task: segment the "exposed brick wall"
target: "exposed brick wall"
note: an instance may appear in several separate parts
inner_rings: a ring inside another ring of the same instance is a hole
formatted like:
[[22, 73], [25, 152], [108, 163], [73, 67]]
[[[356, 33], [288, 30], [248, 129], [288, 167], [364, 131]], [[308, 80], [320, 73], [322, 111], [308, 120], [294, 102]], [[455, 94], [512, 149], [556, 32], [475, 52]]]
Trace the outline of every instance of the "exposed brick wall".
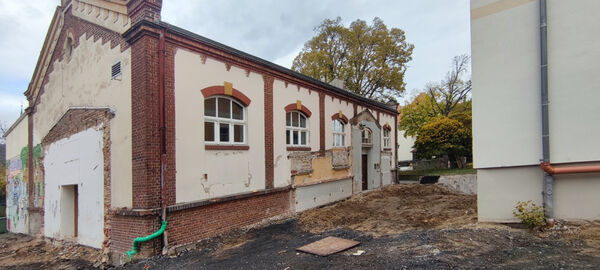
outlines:
[[[110, 250], [114, 252], [124, 253], [132, 248], [132, 242], [137, 237], [149, 235], [156, 231], [160, 228], [160, 219], [156, 216], [146, 216], [142, 217], [134, 216], [129, 216], [113, 215], [111, 218], [111, 223], [112, 227], [110, 230]], [[160, 237], [148, 243], [144, 243], [140, 246], [142, 255], [153, 255], [157, 253], [160, 248], [161, 239]]]
[[264, 105], [265, 147], [265, 188], [269, 189], [274, 187], [274, 151], [273, 144], [274, 146], [273, 123], [273, 88], [274, 78], [270, 76], [263, 76], [264, 84]]
[[160, 14], [162, 6], [162, 0], [132, 0], [127, 4], [128, 12], [128, 16], [130, 16], [132, 24], [134, 24], [142, 20], [156, 21], [160, 21]]
[[164, 81], [165, 87], [166, 137], [166, 167], [165, 178], [167, 205], [176, 204], [176, 184], [175, 180], [176, 174], [175, 135], [175, 128], [176, 124], [175, 119], [175, 95], [174, 60], [176, 47], [174, 45], [167, 43], [165, 53], [165, 77]]
[[192, 243], [223, 233], [235, 228], [251, 225], [274, 216], [289, 214], [291, 210], [290, 207], [293, 200], [292, 195], [293, 191], [289, 190], [278, 192], [219, 203], [173, 212], [168, 215], [168, 224], [167, 229], [170, 247]]
[[319, 125], [320, 147], [320, 151], [326, 150], [325, 149], [325, 99], [326, 95], [324, 93], [320, 92], [319, 93]]
[[160, 206], [160, 159], [161, 151], [160, 147], [159, 116], [159, 81], [158, 58], [158, 36], [144, 35], [131, 45], [132, 61], [132, 170], [133, 208], [154, 208]]

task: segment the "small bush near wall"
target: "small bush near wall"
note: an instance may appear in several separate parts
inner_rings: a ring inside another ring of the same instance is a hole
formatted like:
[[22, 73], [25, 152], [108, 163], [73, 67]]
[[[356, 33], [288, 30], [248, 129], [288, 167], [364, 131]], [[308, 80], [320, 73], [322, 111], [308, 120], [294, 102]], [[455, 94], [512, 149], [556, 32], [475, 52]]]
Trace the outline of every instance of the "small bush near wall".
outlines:
[[542, 206], [538, 206], [530, 201], [523, 202], [519, 201], [516, 205], [513, 211], [513, 215], [521, 220], [525, 224], [532, 229], [540, 228], [545, 225], [544, 210]]

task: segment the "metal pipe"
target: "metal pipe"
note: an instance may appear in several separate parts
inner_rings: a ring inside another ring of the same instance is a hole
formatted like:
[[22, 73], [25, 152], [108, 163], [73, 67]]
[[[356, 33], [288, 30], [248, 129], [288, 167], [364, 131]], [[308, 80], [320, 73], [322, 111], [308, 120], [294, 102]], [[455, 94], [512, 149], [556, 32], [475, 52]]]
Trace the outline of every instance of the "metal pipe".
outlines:
[[557, 168], [553, 167], [550, 163], [546, 162], [542, 162], [540, 165], [543, 170], [548, 174], [550, 175], [563, 174], [586, 173], [596, 173], [600, 172], [600, 166], [581, 166], [569, 167]]
[[[541, 81], [541, 98], [542, 120], [542, 163], [550, 163], [549, 126], [549, 112], [548, 85], [547, 40], [547, 27], [546, 0], [539, 0], [540, 8], [540, 43], [541, 57], [540, 61]], [[545, 171], [544, 175], [543, 186], [543, 201], [546, 219], [549, 224], [553, 224], [554, 220], [553, 193], [553, 184], [554, 180], [552, 175]]]
[[[160, 125], [159, 129], [160, 133], [160, 145], [161, 149], [160, 162], [160, 195], [162, 212], [161, 210], [161, 222], [166, 225], [167, 218], [166, 209], [166, 188], [164, 176], [165, 172], [166, 161], [166, 118], [165, 114], [166, 110], [165, 101], [165, 31], [164, 27], [161, 31], [159, 39], [158, 57], [159, 61], [159, 103]], [[163, 232], [163, 245], [162, 254], [166, 256], [168, 249], [168, 242], [167, 233]]]

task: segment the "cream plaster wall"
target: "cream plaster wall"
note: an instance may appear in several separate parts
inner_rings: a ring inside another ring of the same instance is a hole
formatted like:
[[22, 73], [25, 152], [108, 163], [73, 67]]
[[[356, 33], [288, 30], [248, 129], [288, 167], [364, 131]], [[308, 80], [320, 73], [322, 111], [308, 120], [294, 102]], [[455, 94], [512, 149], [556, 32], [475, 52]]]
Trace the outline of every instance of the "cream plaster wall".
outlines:
[[[538, 166], [528, 166], [526, 167], [519, 167], [492, 169], [478, 169], [477, 174], [478, 216], [479, 222], [511, 222], [518, 221], [511, 213], [518, 201], [526, 201], [531, 200], [538, 205], [542, 205], [542, 183], [543, 173]], [[569, 175], [555, 175], [554, 196], [554, 213], [556, 218], [570, 220], [585, 219], [596, 220], [600, 219], [600, 196], [596, 195], [600, 187], [600, 174], [573, 174]]]
[[12, 130], [6, 137], [6, 160], [10, 160], [12, 158], [20, 156], [22, 148], [27, 146], [28, 142], [28, 116], [25, 115], [21, 120]]
[[[501, 9], [496, 13], [472, 20], [473, 90], [474, 160], [477, 168], [537, 164], [541, 156], [540, 76], [539, 67], [539, 6], [537, 1], [522, 1], [523, 3], [508, 9]], [[600, 131], [600, 125], [591, 124], [600, 122], [600, 108], [595, 101], [600, 100], [600, 83], [600, 68], [594, 60], [600, 58], [600, 36], [590, 34], [600, 28], [600, 22], [596, 18], [595, 10], [600, 9], [600, 2], [591, 0], [573, 2], [552, 0], [547, 3], [548, 29], [548, 55], [550, 142], [550, 155], [552, 163], [579, 162], [600, 160], [600, 142], [597, 138]]]
[[73, 229], [73, 201], [68, 198], [65, 199], [62, 193], [64, 186], [76, 185], [78, 192], [78, 214], [77, 218], [78, 228], [77, 243], [101, 249], [104, 238], [104, 191], [103, 136], [102, 125], [75, 134], [66, 139], [62, 139], [49, 145], [45, 150], [44, 157], [45, 189], [44, 204], [44, 236], [62, 239], [71, 238]]
[[[333, 147], [333, 121], [330, 117], [334, 114], [337, 114], [341, 110], [344, 115], [350, 120], [353, 116], [353, 103], [344, 101], [340, 103], [340, 99], [334, 98], [334, 101], [329, 95], [325, 99], [325, 146], [327, 150]], [[345, 139], [344, 146], [351, 146], [351, 129], [349, 123], [344, 126]]]
[[[533, 1], [488, 16], [471, 20], [472, 45], [473, 121], [473, 143], [474, 167], [481, 168], [538, 164], [541, 156], [541, 124], [539, 54], [539, 25], [537, 1]], [[472, 7], [480, 1], [472, 0]]]
[[[264, 118], [264, 84], [262, 75], [253, 73], [246, 77], [246, 71], [233, 66], [228, 72], [224, 63], [208, 58], [204, 65], [199, 54], [178, 48], [175, 54], [175, 93], [176, 137], [176, 202], [180, 203], [219, 197], [232, 194], [264, 189], [265, 185]], [[205, 150], [203, 117], [204, 113], [204, 98], [200, 90], [210, 86], [222, 86], [225, 81], [232, 83], [234, 88], [245, 94], [252, 101], [246, 109], [247, 127], [246, 133], [249, 150], [236, 151], [232, 150]]]
[[597, 61], [600, 57], [600, 36], [596, 34], [600, 28], [597, 12], [600, 8], [600, 1], [594, 0], [565, 1], [555, 0], [550, 0], [547, 5], [548, 27], [548, 72], [549, 82], [550, 155], [552, 163], [588, 161], [600, 161], [600, 104], [600, 66]]
[[414, 144], [416, 140], [416, 138], [411, 136], [405, 137], [403, 135], [404, 131], [399, 129], [398, 134], [398, 138], [397, 142], [398, 146], [398, 161], [403, 161], [412, 160], [413, 157], [412, 152]]
[[312, 151], [318, 151], [320, 146], [319, 133], [319, 93], [316, 91], [310, 91], [302, 86], [299, 90], [296, 84], [288, 84], [286, 87], [284, 82], [275, 79], [273, 89], [273, 110], [274, 156], [274, 183], [275, 187], [279, 187], [286, 186], [291, 184], [290, 162], [287, 157], [289, 153], [286, 148], [285, 133], [286, 127], [286, 113], [284, 107], [290, 104], [296, 104], [297, 100], [301, 100], [303, 105], [309, 109], [312, 114], [309, 119], [310, 139], [309, 143]]
[[[533, 200], [540, 204], [542, 199], [542, 172], [537, 165], [541, 156], [541, 138], [539, 19], [539, 1], [483, 1], [471, 0], [472, 10], [473, 110], [474, 162], [478, 172], [478, 209], [480, 221], [499, 221], [514, 220], [511, 211], [517, 201]], [[555, 164], [575, 162], [587, 162], [591, 164], [600, 160], [600, 142], [597, 138], [600, 131], [600, 110], [599, 101], [600, 69], [596, 62], [600, 55], [598, 48], [600, 37], [592, 34], [600, 27], [595, 11], [600, 7], [600, 2], [591, 0], [571, 1], [547, 0], [550, 151], [551, 162]], [[600, 190], [600, 174], [555, 175], [554, 196], [555, 217], [569, 219], [600, 219], [600, 200], [595, 191]]]
[[[111, 137], [111, 207], [131, 207], [132, 201], [132, 186], [131, 113], [131, 53], [129, 48], [122, 52], [119, 45], [111, 50], [109, 41], [102, 46], [102, 38], [96, 41], [83, 35], [79, 41], [79, 46], [73, 49], [71, 59], [54, 63], [54, 70], [50, 75], [40, 102], [33, 117], [34, 121], [34, 133], [33, 144], [37, 145], [70, 107], [110, 107], [115, 113], [115, 117], [110, 121]], [[119, 59], [122, 64], [122, 75], [117, 79], [111, 79], [111, 66]]]

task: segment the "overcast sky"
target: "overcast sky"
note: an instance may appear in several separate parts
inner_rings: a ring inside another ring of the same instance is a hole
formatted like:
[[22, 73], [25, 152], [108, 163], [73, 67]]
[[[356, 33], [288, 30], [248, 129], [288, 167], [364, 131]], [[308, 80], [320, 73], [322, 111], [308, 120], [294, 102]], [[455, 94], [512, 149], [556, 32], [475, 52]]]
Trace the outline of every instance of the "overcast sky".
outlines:
[[[380, 17], [387, 26], [401, 28], [406, 32], [407, 41], [416, 46], [405, 78], [407, 89], [406, 96], [411, 96], [428, 82], [442, 80], [449, 68], [452, 57], [462, 54], [470, 54], [469, 0], [394, 0], [386, 1], [364, 0], [306, 0], [296, 1], [274, 0], [229, 0], [215, 1], [163, 0], [162, 20], [246, 52], [289, 68], [305, 42], [315, 35], [313, 29], [325, 19], [340, 16], [346, 26], [356, 19], [366, 20], [370, 25], [374, 17]], [[0, 0], [0, 77], [0, 124], [10, 125], [17, 119], [23, 103], [23, 109], [28, 105], [22, 94], [27, 88], [55, 8], [60, 0]]]

